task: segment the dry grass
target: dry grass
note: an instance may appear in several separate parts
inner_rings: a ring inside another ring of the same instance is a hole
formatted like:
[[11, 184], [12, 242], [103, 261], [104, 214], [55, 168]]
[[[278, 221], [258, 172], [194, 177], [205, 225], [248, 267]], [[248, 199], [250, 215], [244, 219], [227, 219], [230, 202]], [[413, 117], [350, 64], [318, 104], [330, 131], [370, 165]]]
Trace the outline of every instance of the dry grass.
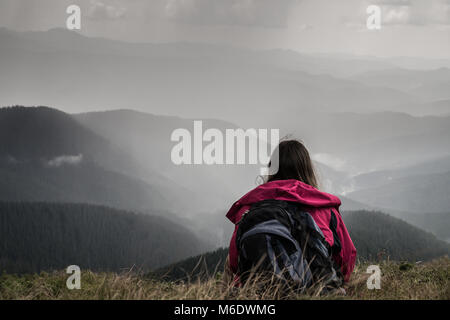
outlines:
[[357, 266], [350, 282], [345, 287], [348, 295], [331, 294], [322, 296], [314, 289], [305, 294], [297, 294], [291, 291], [286, 297], [276, 285], [262, 290], [260, 286], [248, 285], [242, 288], [235, 288], [224, 281], [220, 275], [203, 282], [195, 281], [188, 283], [176, 283], [164, 282], [129, 273], [120, 274], [110, 273], [95, 273], [88, 271], [81, 272], [81, 290], [68, 290], [66, 286], [67, 274], [63, 272], [43, 273], [18, 276], [6, 274], [0, 275], [0, 299], [92, 299], [96, 300], [111, 299], [196, 299], [200, 300], [219, 299], [278, 299], [282, 298], [293, 299], [441, 299], [450, 300], [450, 259], [446, 257], [427, 263], [420, 264], [398, 263], [386, 261], [379, 263], [382, 273], [381, 290], [367, 290], [366, 281], [369, 275], [365, 273], [368, 264], [361, 264]]

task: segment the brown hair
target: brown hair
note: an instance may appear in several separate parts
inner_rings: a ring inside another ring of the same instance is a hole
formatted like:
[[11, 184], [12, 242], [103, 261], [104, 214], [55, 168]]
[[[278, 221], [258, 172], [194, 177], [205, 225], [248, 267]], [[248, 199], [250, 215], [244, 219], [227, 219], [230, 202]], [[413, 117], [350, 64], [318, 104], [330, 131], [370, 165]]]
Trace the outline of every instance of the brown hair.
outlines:
[[[277, 147], [279, 154], [279, 168], [276, 173], [267, 177], [267, 182], [278, 180], [296, 179], [318, 189], [318, 183], [312, 162], [308, 151], [301, 141], [295, 140], [287, 140], [279, 143]], [[271, 167], [271, 161], [268, 166]]]

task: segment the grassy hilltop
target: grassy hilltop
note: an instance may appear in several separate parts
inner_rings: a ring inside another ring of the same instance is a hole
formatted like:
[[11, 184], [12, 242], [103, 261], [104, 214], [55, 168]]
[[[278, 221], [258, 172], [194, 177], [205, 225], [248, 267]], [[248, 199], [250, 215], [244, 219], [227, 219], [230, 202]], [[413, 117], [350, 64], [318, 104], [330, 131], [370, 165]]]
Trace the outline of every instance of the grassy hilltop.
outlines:
[[[88, 271], [83, 271], [81, 277], [81, 290], [67, 290], [66, 285], [66, 280], [68, 276], [64, 271], [49, 273], [17, 275], [4, 274], [0, 276], [0, 299], [146, 299], [275, 299], [279, 298], [275, 289], [268, 292], [256, 293], [254, 287], [237, 289], [225, 284], [221, 279], [221, 273], [204, 281], [194, 281], [190, 283], [185, 283], [168, 282], [137, 275], [130, 272], [121, 274], [115, 273], [95, 273]], [[366, 281], [369, 276], [366, 272], [368, 264], [358, 264], [350, 282], [345, 287], [347, 292], [346, 296], [335, 295], [323, 296], [291, 294], [288, 299], [432, 299], [450, 299], [450, 260], [447, 256], [430, 262], [417, 264], [383, 261], [379, 263], [382, 274], [380, 290], [367, 290]]]

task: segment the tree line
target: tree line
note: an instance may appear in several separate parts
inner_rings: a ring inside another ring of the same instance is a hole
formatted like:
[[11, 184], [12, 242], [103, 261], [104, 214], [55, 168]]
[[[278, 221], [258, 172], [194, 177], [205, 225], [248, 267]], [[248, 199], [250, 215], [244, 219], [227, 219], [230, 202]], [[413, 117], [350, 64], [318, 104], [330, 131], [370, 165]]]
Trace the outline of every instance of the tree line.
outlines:
[[102, 206], [82, 204], [54, 203], [0, 202], [0, 272], [21, 273], [39, 272], [45, 270], [60, 270], [74, 264], [83, 269], [89, 269], [97, 271], [122, 271], [130, 269], [148, 271], [200, 253], [205, 250], [205, 245], [186, 229], [164, 218], [118, 210]]

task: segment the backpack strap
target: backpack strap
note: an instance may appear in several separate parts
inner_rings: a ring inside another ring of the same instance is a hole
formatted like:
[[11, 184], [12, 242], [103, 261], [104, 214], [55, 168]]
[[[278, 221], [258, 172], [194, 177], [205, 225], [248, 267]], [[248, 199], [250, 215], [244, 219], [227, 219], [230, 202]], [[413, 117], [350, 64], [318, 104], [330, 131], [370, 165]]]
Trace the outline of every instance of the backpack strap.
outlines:
[[329, 227], [332, 232], [333, 236], [333, 246], [331, 247], [331, 251], [333, 255], [336, 255], [340, 253], [342, 249], [341, 243], [337, 233], [337, 219], [335, 214], [333, 210], [331, 210], [331, 215]]

